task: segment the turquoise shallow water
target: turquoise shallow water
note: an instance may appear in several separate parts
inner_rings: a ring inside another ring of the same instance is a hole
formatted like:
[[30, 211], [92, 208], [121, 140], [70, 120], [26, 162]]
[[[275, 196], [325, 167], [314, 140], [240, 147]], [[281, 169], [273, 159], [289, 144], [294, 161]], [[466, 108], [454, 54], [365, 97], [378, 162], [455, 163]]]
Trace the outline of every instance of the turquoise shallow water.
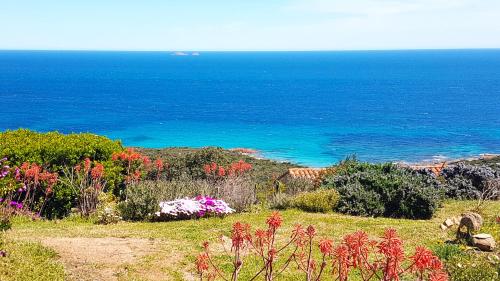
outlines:
[[64, 132], [94, 132], [121, 140], [127, 145], [151, 147], [216, 145], [228, 148], [245, 147], [259, 149], [263, 156], [314, 166], [326, 166], [352, 154], [369, 161], [421, 161], [444, 157], [457, 157], [500, 152], [500, 50], [455, 50], [449, 51], [309, 52], [219, 53], [203, 53], [199, 56], [173, 56], [166, 52], [58, 52], [0, 51], [0, 95], [2, 103], [2, 120], [0, 130], [24, 127], [42, 131], [57, 130]]

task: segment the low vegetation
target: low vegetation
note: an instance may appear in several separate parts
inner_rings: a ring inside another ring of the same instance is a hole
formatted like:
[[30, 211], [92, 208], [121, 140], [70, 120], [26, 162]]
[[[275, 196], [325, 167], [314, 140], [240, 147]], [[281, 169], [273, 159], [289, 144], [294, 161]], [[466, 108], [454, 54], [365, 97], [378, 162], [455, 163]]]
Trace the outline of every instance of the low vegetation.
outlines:
[[330, 212], [336, 209], [339, 199], [339, 193], [335, 190], [319, 190], [308, 192], [301, 193], [296, 196], [291, 200], [290, 205], [295, 208], [306, 211], [311, 212], [324, 212], [322, 213]]
[[[40, 280], [62, 280], [66, 278], [61, 266], [49, 250], [45, 256], [41, 254], [45, 246], [59, 247], [52, 237], [124, 237], [137, 239], [156, 238], [166, 252], [182, 251], [175, 263], [178, 268], [171, 268], [152, 279], [193, 277], [250, 280], [254, 274], [267, 280], [281, 279], [290, 280], [301, 271], [306, 280], [327, 280], [324, 270], [335, 273], [337, 280], [394, 280], [405, 275], [417, 273], [419, 280], [446, 280], [446, 274], [454, 281], [481, 275], [485, 278], [498, 271], [495, 266], [476, 272], [468, 261], [476, 259], [474, 254], [446, 247], [434, 248], [448, 236], [439, 232], [436, 222], [443, 219], [443, 213], [455, 215], [461, 207], [480, 212], [486, 217], [488, 232], [499, 239], [497, 217], [499, 213], [500, 175], [496, 164], [472, 162], [450, 165], [437, 175], [426, 170], [416, 170], [390, 163], [365, 163], [349, 158], [326, 170], [314, 181], [306, 179], [287, 179], [280, 176], [296, 165], [255, 158], [239, 151], [232, 151], [211, 147], [199, 149], [179, 148], [155, 149], [125, 148], [119, 143], [100, 136], [85, 134], [38, 133], [27, 130], [0, 132], [0, 257], [0, 264], [10, 271], [0, 271], [0, 280], [26, 280], [13, 267], [26, 269], [32, 266], [35, 273], [42, 265], [50, 270], [40, 273]], [[233, 258], [222, 257], [223, 249], [203, 253], [198, 258], [197, 268], [192, 266], [199, 244], [214, 232], [233, 237]], [[392, 247], [404, 255], [383, 252], [381, 242], [368, 237], [381, 237], [388, 241], [432, 248], [443, 263], [431, 262], [427, 267], [413, 268], [416, 256], [435, 256], [426, 249], [418, 248], [415, 256], [402, 246]], [[361, 234], [371, 248], [368, 260], [361, 260], [350, 254], [344, 257], [349, 261], [342, 264], [341, 250], [352, 251], [349, 237]], [[277, 212], [267, 221], [268, 228], [256, 233], [248, 232], [250, 226], [262, 225], [262, 216], [267, 216], [272, 209], [280, 209], [284, 220], [314, 227], [302, 229], [268, 224], [282, 218]], [[119, 277], [127, 280], [136, 278], [148, 263], [126, 268]], [[145, 247], [141, 254], [162, 261], [166, 259], [157, 253], [147, 251], [147, 240], [131, 242]], [[275, 248], [272, 241], [285, 242], [280, 231], [284, 231], [296, 247]], [[237, 261], [243, 262], [242, 254], [252, 247], [261, 258], [249, 257], [244, 270]], [[234, 243], [236, 233], [244, 234], [243, 242]], [[482, 258], [477, 261], [483, 267], [493, 264]], [[274, 259], [278, 252], [290, 258]], [[454, 268], [459, 264], [467, 264], [466, 268]], [[249, 221], [248, 226], [237, 221]], [[165, 225], [156, 221], [169, 221]], [[113, 241], [122, 247], [121, 241]], [[288, 268], [281, 272], [277, 268]]]
[[415, 219], [430, 219], [441, 203], [444, 194], [438, 181], [408, 168], [403, 168], [391, 163], [379, 164], [362, 163], [352, 159], [347, 159], [339, 164], [336, 168], [336, 172], [322, 179], [321, 188], [329, 188], [337, 190], [341, 196], [336, 210], [342, 213], [354, 215], [369, 216], [401, 217]]

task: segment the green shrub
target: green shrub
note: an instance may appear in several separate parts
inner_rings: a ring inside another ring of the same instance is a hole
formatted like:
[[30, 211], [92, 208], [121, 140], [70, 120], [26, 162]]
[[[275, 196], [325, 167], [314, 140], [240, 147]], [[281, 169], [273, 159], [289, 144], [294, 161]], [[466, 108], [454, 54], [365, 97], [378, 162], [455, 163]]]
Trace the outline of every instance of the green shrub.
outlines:
[[450, 280], [457, 281], [495, 281], [499, 280], [500, 263], [493, 258], [489, 258], [480, 254], [470, 253], [472, 254], [455, 255], [448, 261], [444, 263], [450, 276]]
[[392, 163], [378, 164], [361, 163], [355, 160], [348, 160], [343, 162], [336, 168], [336, 172], [329, 175], [322, 180], [321, 187], [326, 188], [333, 188], [339, 192], [340, 198], [337, 208], [339, 212], [353, 215], [394, 217], [398, 218], [425, 219], [431, 218], [434, 213], [440, 205], [443, 194], [439, 182], [431, 177], [420, 174], [412, 170], [400, 167]]
[[145, 182], [140, 182], [129, 185], [125, 191], [126, 197], [125, 201], [118, 203], [117, 207], [122, 219], [136, 221], [149, 219], [153, 214], [159, 210], [159, 202], [160, 200], [159, 191], [155, 182], [149, 181], [143, 181]]
[[[464, 163], [459, 163], [445, 167], [441, 173], [445, 181], [446, 192], [446, 196], [450, 198], [462, 200], [469, 199], [477, 199], [482, 198], [487, 190], [489, 182], [500, 180], [500, 172], [488, 166], [471, 165]], [[500, 195], [492, 193], [488, 199], [496, 200], [500, 199]]]
[[59, 183], [54, 186], [52, 196], [46, 201], [46, 205], [44, 206], [42, 216], [50, 219], [61, 218], [65, 217], [69, 214], [72, 207], [74, 206], [77, 199], [77, 195], [71, 187], [61, 183]]
[[383, 216], [385, 212], [385, 205], [379, 193], [373, 190], [368, 189], [358, 182], [354, 182], [352, 183], [348, 183], [335, 187], [340, 194], [340, 198], [336, 210], [341, 213], [359, 216], [375, 216], [373, 217]]
[[329, 190], [319, 190], [311, 192], [307, 192], [301, 193], [294, 197], [291, 202], [291, 206], [305, 211], [314, 212], [323, 212], [323, 213], [331, 211], [336, 207], [339, 200], [339, 193], [335, 190], [331, 189]]
[[52, 171], [59, 171], [65, 166], [73, 166], [77, 164], [87, 157], [99, 162], [103, 162], [111, 159], [112, 153], [123, 149], [120, 142], [111, 140], [105, 137], [88, 133], [74, 134], [63, 134], [56, 132], [40, 133], [24, 129], [14, 130], [0, 133], [0, 156], [7, 157], [11, 164], [15, 165], [19, 165], [25, 162], [33, 162], [47, 166]]

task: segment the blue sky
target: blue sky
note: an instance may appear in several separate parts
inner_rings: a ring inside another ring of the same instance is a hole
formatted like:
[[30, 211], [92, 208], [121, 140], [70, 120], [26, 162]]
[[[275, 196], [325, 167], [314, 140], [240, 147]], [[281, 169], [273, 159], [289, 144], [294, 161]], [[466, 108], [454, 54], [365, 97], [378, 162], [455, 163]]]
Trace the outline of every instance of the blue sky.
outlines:
[[177, 1], [157, 0], [0, 0], [0, 49], [141, 50], [332, 50], [389, 49], [456, 48], [500, 48], [500, 0], [268, 0], [181, 0]]

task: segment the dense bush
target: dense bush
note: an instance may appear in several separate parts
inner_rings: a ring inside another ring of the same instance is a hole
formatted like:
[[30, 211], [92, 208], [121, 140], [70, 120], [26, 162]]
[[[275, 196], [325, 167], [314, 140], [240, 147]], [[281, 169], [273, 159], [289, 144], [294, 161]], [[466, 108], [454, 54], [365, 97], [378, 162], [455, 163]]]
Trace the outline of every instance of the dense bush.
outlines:
[[351, 183], [348, 183], [334, 187], [339, 193], [341, 197], [337, 206], [336, 210], [342, 213], [359, 216], [374, 216], [372, 217], [384, 216], [385, 212], [385, 203], [383, 202], [382, 195], [377, 192], [378, 191], [368, 189], [358, 182]]
[[77, 164], [87, 157], [99, 162], [110, 160], [112, 153], [123, 149], [120, 143], [109, 139], [105, 137], [87, 133], [77, 134], [62, 134], [57, 132], [39, 133], [23, 129], [13, 131], [8, 131], [0, 133], [0, 156], [8, 158], [11, 164], [20, 166], [24, 162], [30, 162], [45, 165], [52, 171], [59, 171], [65, 166], [71, 167]]
[[336, 172], [322, 179], [321, 186], [325, 188], [333, 188], [339, 192], [340, 198], [337, 210], [343, 213], [355, 215], [370, 216], [401, 217], [415, 219], [430, 219], [439, 206], [442, 198], [442, 192], [439, 187], [439, 183], [436, 179], [418, 173], [412, 170], [400, 167], [392, 163], [378, 164], [361, 163], [355, 160], [347, 160], [340, 163], [336, 169]]
[[294, 197], [291, 202], [291, 206], [305, 211], [314, 212], [321, 212], [325, 213], [331, 211], [336, 208], [339, 200], [339, 195], [337, 191], [333, 190], [322, 189], [317, 191], [307, 192], [301, 193]]
[[63, 218], [70, 214], [71, 208], [75, 206], [75, 202], [77, 201], [77, 195], [72, 188], [66, 185], [62, 184], [58, 184], [54, 187], [54, 191], [52, 195], [47, 201], [43, 211], [42, 216], [51, 219], [59, 218]]
[[[465, 163], [457, 163], [459, 164], [447, 166], [442, 170], [441, 174], [445, 181], [446, 195], [447, 197], [457, 199], [476, 199], [481, 198], [483, 192], [484, 192], [488, 182], [492, 180], [500, 180], [500, 172], [493, 169], [487, 166], [470, 165]], [[495, 200], [499, 198], [491, 198]]]
[[158, 186], [156, 182], [148, 181], [139, 182], [129, 185], [126, 190], [126, 199], [118, 204], [117, 207], [122, 218], [126, 220], [132, 220], [134, 221], [150, 219], [154, 213], [159, 210], [159, 203], [162, 197], [161, 193], [164, 191], [163, 186]]

